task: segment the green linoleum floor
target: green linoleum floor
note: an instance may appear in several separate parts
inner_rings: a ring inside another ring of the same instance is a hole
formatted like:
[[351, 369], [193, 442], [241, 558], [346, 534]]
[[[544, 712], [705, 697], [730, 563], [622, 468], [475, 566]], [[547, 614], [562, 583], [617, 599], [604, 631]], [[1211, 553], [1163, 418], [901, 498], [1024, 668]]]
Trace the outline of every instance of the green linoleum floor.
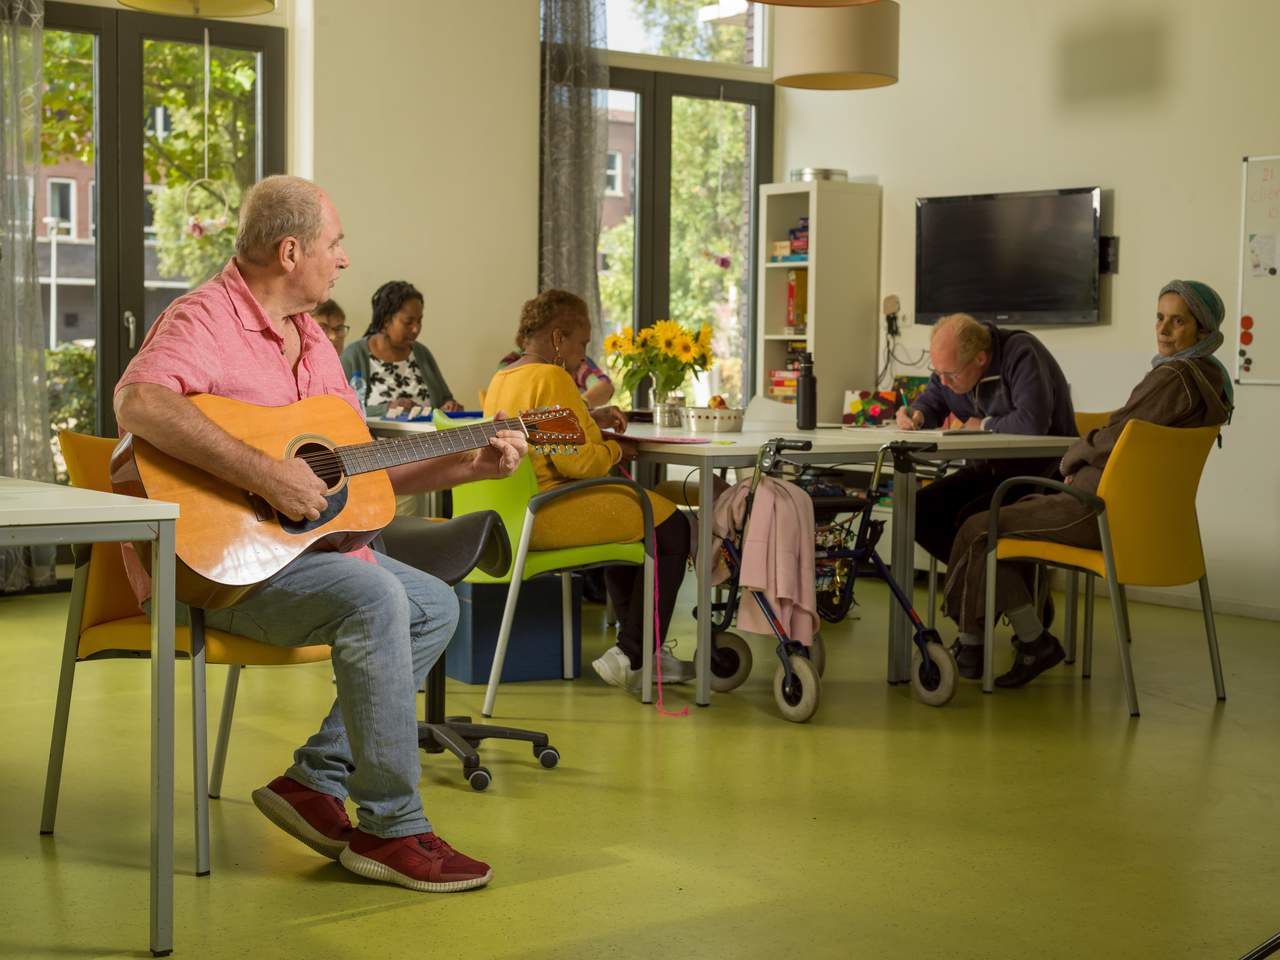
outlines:
[[[1060, 666], [1026, 689], [985, 697], [968, 681], [947, 708], [928, 708], [884, 681], [885, 594], [879, 585], [860, 586], [861, 619], [826, 629], [829, 662], [819, 714], [804, 727], [779, 720], [771, 698], [770, 643], [755, 638], [756, 670], [744, 687], [683, 718], [664, 718], [595, 678], [503, 686], [494, 720], [545, 729], [564, 757], [559, 769], [543, 771], [526, 748], [495, 743], [482, 751], [496, 782], [484, 795], [469, 790], [451, 756], [425, 757], [422, 789], [429, 817], [451, 843], [495, 867], [490, 888], [465, 894], [422, 895], [361, 880], [279, 832], [252, 807], [248, 793], [280, 772], [327, 707], [333, 691], [326, 665], [244, 672], [222, 800], [212, 802], [212, 877], [193, 877], [188, 674], [178, 662], [177, 957], [401, 957], [496, 958], [657, 957], [1236, 958], [1280, 928], [1280, 624], [1225, 616], [1218, 618], [1229, 702], [1216, 705], [1198, 612], [1133, 604], [1134, 661], [1143, 716], [1132, 722], [1125, 711], [1106, 603], [1100, 600], [1093, 680]], [[0, 600], [0, 719], [6, 731], [5, 788], [0, 794], [0, 957], [146, 956], [147, 774], [147, 665], [133, 660], [80, 665], [56, 837], [41, 838], [38, 826], [66, 595]], [[484, 689], [450, 683], [449, 711], [478, 713]], [[602, 609], [587, 607], [584, 664], [603, 647]], [[223, 669], [210, 667], [210, 723], [217, 721]], [[691, 689], [670, 690], [668, 706], [691, 704]], [[686, 601], [676, 631], [692, 635]]]

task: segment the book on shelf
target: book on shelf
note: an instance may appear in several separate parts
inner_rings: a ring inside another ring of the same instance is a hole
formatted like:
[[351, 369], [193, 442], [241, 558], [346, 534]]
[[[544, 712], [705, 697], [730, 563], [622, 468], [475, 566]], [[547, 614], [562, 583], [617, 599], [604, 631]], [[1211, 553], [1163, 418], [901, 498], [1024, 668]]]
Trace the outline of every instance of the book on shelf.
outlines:
[[796, 385], [784, 386], [771, 384], [767, 389], [767, 395], [774, 398], [795, 397], [797, 390]]
[[798, 332], [798, 328], [803, 328], [807, 320], [807, 271], [789, 270], [787, 274], [786, 309], [786, 324], [789, 332]]
[[790, 379], [794, 380], [798, 375], [798, 365], [784, 368], [773, 369], [769, 371], [769, 375], [770, 379]]
[[774, 254], [770, 258], [770, 263], [790, 263], [803, 264], [807, 263], [808, 257], [808, 253], [790, 253], [783, 255]]
[[793, 389], [798, 385], [798, 381], [796, 377], [784, 378], [779, 378], [775, 377], [770, 380], [771, 387], [785, 387]]

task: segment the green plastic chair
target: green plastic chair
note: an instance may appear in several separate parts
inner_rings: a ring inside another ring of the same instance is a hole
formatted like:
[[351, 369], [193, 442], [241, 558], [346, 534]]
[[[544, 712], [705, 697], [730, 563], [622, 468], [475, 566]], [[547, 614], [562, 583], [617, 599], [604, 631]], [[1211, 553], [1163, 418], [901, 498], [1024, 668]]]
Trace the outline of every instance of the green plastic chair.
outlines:
[[[498, 480], [475, 481], [453, 488], [453, 516], [487, 510], [498, 511], [507, 529], [521, 531], [511, 568], [503, 575], [494, 576], [475, 569], [464, 579], [471, 584], [509, 584], [504, 611], [482, 711], [484, 717], [491, 719], [522, 582], [545, 573], [560, 572], [562, 588], [562, 676], [573, 680], [572, 571], [621, 564], [643, 565], [644, 571], [645, 605], [641, 701], [652, 703], [654, 595], [654, 537], [652, 507], [643, 487], [631, 480], [614, 476], [578, 481], [539, 493], [532, 461], [526, 457], [511, 476]], [[573, 492], [609, 484], [633, 489], [641, 504], [645, 533], [643, 542], [604, 544], [548, 550], [531, 550], [529, 546], [535, 513], [553, 500]], [[436, 410], [434, 421], [439, 430], [477, 422], [473, 420], [456, 422]]]

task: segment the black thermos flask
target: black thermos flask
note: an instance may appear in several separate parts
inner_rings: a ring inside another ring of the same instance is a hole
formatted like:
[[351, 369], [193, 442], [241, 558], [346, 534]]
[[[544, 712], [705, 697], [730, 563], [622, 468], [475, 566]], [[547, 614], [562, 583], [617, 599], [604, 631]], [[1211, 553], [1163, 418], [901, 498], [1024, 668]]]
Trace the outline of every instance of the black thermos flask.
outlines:
[[816, 428], [816, 380], [814, 374], [812, 353], [801, 353], [797, 381], [796, 423], [798, 429], [810, 430]]

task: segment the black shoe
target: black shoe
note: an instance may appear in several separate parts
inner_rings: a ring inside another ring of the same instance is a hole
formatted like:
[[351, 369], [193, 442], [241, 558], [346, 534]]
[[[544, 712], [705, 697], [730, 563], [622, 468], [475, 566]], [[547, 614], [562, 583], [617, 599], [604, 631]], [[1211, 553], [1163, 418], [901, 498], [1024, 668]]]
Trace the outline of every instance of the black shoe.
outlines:
[[958, 640], [951, 645], [950, 650], [956, 662], [959, 675], [966, 679], [981, 679], [983, 674], [983, 645], [971, 645], [963, 644]]
[[1046, 670], [1065, 660], [1065, 652], [1058, 640], [1046, 631], [1036, 641], [1028, 643], [1017, 639], [1014, 640], [1015, 656], [1013, 663], [1008, 672], [995, 678], [995, 685], [1004, 688], [1019, 687], [1024, 685]]

